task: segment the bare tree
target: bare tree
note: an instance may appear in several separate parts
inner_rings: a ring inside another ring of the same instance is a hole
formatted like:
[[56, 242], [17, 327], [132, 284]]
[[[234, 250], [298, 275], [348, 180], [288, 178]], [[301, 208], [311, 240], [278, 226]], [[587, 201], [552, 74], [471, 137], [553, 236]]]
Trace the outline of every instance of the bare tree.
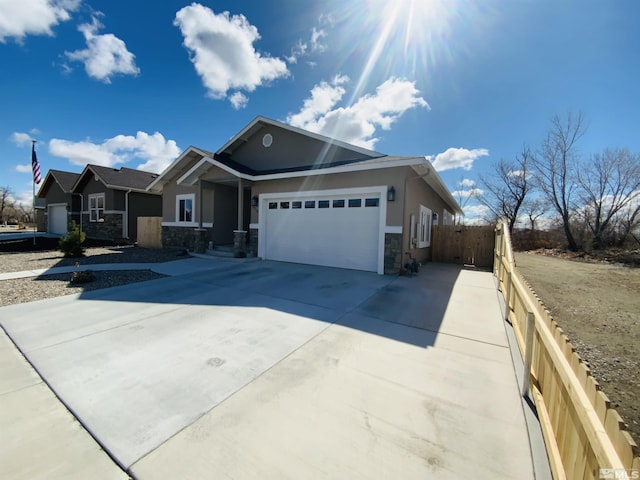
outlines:
[[479, 176], [484, 190], [483, 194], [479, 197], [479, 201], [484, 205], [498, 218], [504, 218], [508, 221], [510, 231], [512, 231], [517, 221], [519, 213], [525, 199], [533, 187], [529, 180], [532, 157], [529, 147], [525, 145], [513, 162], [502, 159], [493, 166], [493, 173], [489, 177]]
[[632, 154], [628, 149], [605, 149], [602, 153], [593, 155], [588, 163], [579, 170], [577, 177], [581, 190], [580, 194], [583, 205], [582, 211], [587, 225], [593, 236], [593, 248], [597, 249], [616, 242], [612, 230], [613, 224], [620, 213], [632, 213], [624, 211], [640, 196], [640, 155]]
[[530, 230], [533, 231], [535, 230], [537, 220], [547, 212], [548, 206], [546, 202], [539, 198], [526, 198], [521, 207], [521, 211], [526, 215], [529, 221]]
[[[469, 204], [472, 198], [476, 198], [480, 196], [482, 192], [476, 188], [476, 182], [472, 180], [461, 177], [457, 184], [457, 190], [453, 194], [460, 208], [464, 210]], [[455, 224], [464, 225], [464, 216], [456, 214], [454, 221]]]
[[537, 184], [561, 219], [563, 230], [570, 250], [575, 251], [579, 248], [571, 228], [572, 216], [576, 207], [573, 196], [575, 188], [576, 174], [580, 161], [577, 143], [584, 134], [587, 128], [584, 116], [580, 112], [575, 115], [569, 112], [564, 119], [557, 115], [552, 118], [551, 125], [546, 138], [543, 142], [540, 153], [533, 158], [533, 165], [537, 179]]
[[7, 221], [8, 210], [13, 208], [13, 203], [12, 196], [13, 198], [13, 193], [9, 186], [4, 187], [0, 187], [0, 221]]

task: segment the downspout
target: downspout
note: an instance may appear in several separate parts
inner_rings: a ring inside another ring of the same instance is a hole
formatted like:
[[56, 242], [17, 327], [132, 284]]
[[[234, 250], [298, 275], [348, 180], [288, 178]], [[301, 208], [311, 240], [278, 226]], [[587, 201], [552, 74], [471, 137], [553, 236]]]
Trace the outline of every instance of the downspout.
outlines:
[[129, 239], [129, 224], [128, 226], [129, 218], [129, 194], [131, 193], [131, 189], [128, 189], [125, 193], [125, 222], [123, 222], [123, 236], [124, 238]]

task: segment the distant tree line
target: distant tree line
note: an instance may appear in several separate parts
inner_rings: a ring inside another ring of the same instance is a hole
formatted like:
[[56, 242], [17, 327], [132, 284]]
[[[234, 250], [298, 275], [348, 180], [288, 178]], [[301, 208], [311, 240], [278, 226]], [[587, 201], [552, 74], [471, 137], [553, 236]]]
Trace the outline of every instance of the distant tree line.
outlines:
[[512, 161], [502, 159], [493, 165], [491, 173], [480, 178], [482, 193], [477, 195], [478, 200], [490, 211], [490, 222], [505, 218], [512, 232], [518, 222], [524, 222], [530, 230], [535, 230], [536, 223], [542, 217], [551, 217], [562, 232], [568, 249], [574, 251], [586, 249], [596, 250], [611, 247], [620, 247], [631, 241], [640, 243], [636, 234], [640, 227], [640, 154], [632, 152], [625, 148], [606, 148], [602, 152], [584, 155], [578, 149], [579, 140], [585, 135], [587, 128], [583, 113], [569, 113], [563, 117], [557, 115], [552, 118], [545, 138], [535, 150], [525, 145]]
[[27, 223], [32, 221], [31, 206], [25, 207], [22, 203], [18, 202], [14, 199], [14, 193], [8, 186], [4, 187], [0, 186], [0, 221], [3, 225], [5, 224], [18, 223], [22, 222]]

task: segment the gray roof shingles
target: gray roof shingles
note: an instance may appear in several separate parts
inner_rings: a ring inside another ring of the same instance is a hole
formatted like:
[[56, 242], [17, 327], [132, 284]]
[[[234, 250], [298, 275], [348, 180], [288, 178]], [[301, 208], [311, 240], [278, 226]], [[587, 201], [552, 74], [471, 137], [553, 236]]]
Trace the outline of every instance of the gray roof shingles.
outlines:
[[130, 188], [144, 190], [158, 175], [154, 173], [123, 167], [118, 169], [108, 167], [93, 165], [89, 165], [90, 169], [97, 175], [98, 175], [105, 184], [111, 187]]
[[80, 175], [80, 174], [58, 170], [51, 169], [49, 172], [60, 185], [64, 192], [67, 193], [71, 192], [73, 187]]

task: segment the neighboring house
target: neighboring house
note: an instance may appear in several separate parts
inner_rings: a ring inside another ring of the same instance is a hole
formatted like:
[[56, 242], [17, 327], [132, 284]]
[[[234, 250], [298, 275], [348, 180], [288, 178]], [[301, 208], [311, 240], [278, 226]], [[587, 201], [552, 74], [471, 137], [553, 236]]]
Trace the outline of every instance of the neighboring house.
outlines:
[[81, 226], [89, 238], [102, 239], [117, 241], [135, 241], [137, 237], [137, 221], [138, 217], [154, 216], [159, 218], [162, 214], [162, 200], [161, 195], [147, 191], [146, 187], [157, 178], [158, 174], [123, 167], [118, 169], [88, 164], [85, 168], [74, 185], [73, 192], [80, 195], [82, 211]]
[[122, 167], [118, 169], [88, 164], [80, 174], [54, 170], [49, 171], [38, 193], [38, 198], [44, 198], [46, 202], [46, 223], [48, 233], [65, 234], [71, 221], [76, 221], [89, 238], [117, 241], [135, 241], [137, 237], [137, 218], [143, 216], [161, 217], [162, 213], [162, 200], [160, 195], [146, 190], [147, 186], [157, 178], [157, 174]]
[[81, 205], [80, 196], [73, 193], [73, 187], [80, 174], [57, 170], [49, 170], [38, 192], [37, 197], [45, 202], [44, 209], [44, 227], [47, 232], [63, 235], [67, 232], [69, 223], [73, 220], [79, 223], [80, 219]]
[[411, 256], [422, 262], [428, 260], [432, 225], [452, 223], [454, 214], [463, 213], [427, 158], [389, 156], [310, 132], [262, 117], [258, 117], [215, 152], [189, 147], [148, 187], [149, 191], [163, 194], [162, 242], [166, 246], [178, 246], [201, 252], [209, 245], [233, 244], [236, 256], [252, 254], [265, 259], [339, 267], [384, 273], [398, 273]]

